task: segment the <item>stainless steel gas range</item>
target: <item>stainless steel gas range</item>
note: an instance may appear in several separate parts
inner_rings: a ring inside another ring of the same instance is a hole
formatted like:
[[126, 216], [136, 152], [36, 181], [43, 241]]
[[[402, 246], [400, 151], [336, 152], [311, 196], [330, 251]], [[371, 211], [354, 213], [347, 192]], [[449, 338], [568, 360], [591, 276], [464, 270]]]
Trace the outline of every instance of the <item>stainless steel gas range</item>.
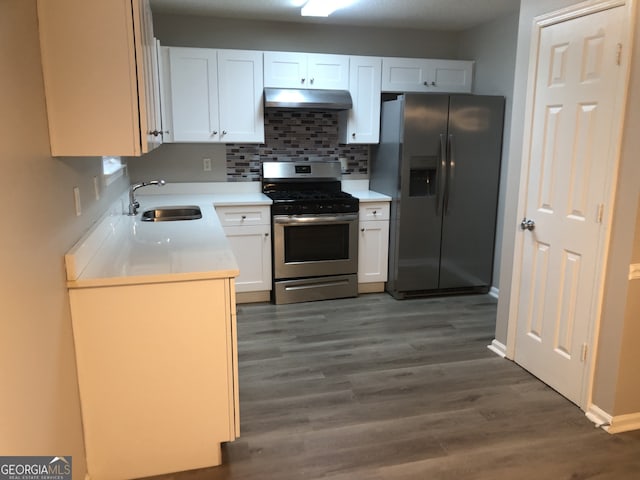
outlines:
[[357, 232], [359, 203], [357, 198], [341, 191], [341, 167], [338, 161], [304, 161], [300, 162], [263, 162], [262, 191], [274, 201], [271, 207], [273, 238], [273, 299], [276, 304], [281, 304], [357, 296], [358, 236]]

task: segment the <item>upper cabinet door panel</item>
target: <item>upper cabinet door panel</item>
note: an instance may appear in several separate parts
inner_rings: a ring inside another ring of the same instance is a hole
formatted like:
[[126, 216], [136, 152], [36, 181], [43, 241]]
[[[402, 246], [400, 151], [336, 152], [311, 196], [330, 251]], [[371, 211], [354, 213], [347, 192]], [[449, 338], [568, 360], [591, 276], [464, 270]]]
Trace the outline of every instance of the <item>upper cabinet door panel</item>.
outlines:
[[319, 54], [312, 54], [293, 52], [264, 52], [264, 86], [276, 88], [303, 88], [326, 89], [347, 89], [349, 82], [349, 57], [345, 55]]
[[470, 61], [444, 60], [428, 60], [429, 68], [434, 79], [433, 91], [441, 92], [460, 93], [470, 93], [472, 84], [473, 70], [474, 62]]
[[431, 73], [428, 68], [427, 61], [423, 59], [403, 58], [383, 58], [382, 83], [382, 91], [395, 92], [429, 92], [431, 84], [435, 79], [431, 77]]
[[173, 141], [178, 142], [211, 142], [217, 139], [219, 129], [218, 120], [218, 100], [217, 59], [216, 50], [196, 48], [170, 47], [169, 55], [171, 78], [171, 106], [173, 125]]
[[308, 88], [346, 90], [349, 86], [349, 57], [345, 55], [313, 54], [308, 54], [307, 61]]
[[307, 61], [305, 53], [283, 52], [264, 52], [264, 86], [278, 88], [303, 88], [307, 86]]
[[349, 75], [349, 89], [353, 102], [352, 109], [339, 112], [339, 131], [341, 143], [352, 144], [374, 144], [379, 142], [380, 116], [381, 70], [381, 58], [375, 57], [351, 56], [350, 60]]
[[252, 51], [226, 50], [218, 50], [218, 85], [219, 105], [220, 141], [225, 142], [264, 142], [263, 80], [263, 59], [262, 52]]
[[151, 92], [145, 77], [149, 72], [148, 68], [143, 68], [152, 52], [150, 43], [153, 37], [148, 0], [131, 0], [103, 2], [88, 2], [84, 0], [38, 0], [38, 25], [52, 156], [96, 156], [109, 155], [140, 156], [147, 148], [147, 105], [150, 101]]
[[146, 153], [158, 147], [162, 142], [160, 115], [160, 98], [158, 68], [157, 47], [153, 32], [152, 15], [149, 0], [138, 2], [137, 9], [133, 10], [134, 20], [134, 36], [136, 45], [141, 46], [136, 51], [142, 51], [142, 55], [136, 55], [137, 72], [143, 72], [143, 76], [138, 83], [138, 98], [140, 117], [140, 124], [142, 147], [142, 153]]
[[403, 58], [388, 57], [383, 59], [382, 78], [382, 92], [389, 92], [471, 92], [473, 61], [453, 60], [425, 59]]

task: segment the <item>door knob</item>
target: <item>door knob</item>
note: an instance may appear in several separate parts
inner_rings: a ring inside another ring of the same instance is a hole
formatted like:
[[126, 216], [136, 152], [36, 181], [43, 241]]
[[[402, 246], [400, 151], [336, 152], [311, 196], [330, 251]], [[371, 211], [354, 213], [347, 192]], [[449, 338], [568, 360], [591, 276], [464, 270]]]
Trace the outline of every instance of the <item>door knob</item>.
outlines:
[[535, 221], [530, 219], [525, 218], [521, 221], [520, 226], [522, 230], [526, 230], [533, 231], [535, 227]]

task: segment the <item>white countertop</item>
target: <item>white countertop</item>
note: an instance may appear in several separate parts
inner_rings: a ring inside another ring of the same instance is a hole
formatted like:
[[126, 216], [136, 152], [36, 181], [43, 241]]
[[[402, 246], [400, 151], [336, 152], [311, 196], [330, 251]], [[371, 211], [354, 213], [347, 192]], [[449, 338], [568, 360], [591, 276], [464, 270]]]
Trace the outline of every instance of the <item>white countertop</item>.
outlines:
[[[129, 216], [122, 213], [128, 202], [125, 194], [109, 211], [65, 256], [68, 288], [77, 288], [154, 283], [236, 277], [239, 273], [237, 264], [215, 210], [213, 206], [254, 205], [269, 205], [273, 202], [260, 191], [260, 182], [239, 182], [235, 183], [208, 183], [168, 184], [163, 187], [150, 187], [138, 192], [136, 197], [140, 204], [137, 216]], [[142, 212], [155, 206], [198, 205], [204, 217], [194, 220], [159, 222], [141, 222], [140, 217]], [[345, 182], [345, 189], [362, 202], [391, 201], [390, 197], [367, 189], [368, 181]]]
[[[214, 195], [138, 195], [140, 206], [138, 215], [131, 217], [118, 212], [108, 216], [79, 241], [65, 257], [67, 264], [68, 288], [75, 288], [153, 283], [236, 277], [239, 273], [236, 261], [214, 209]], [[140, 218], [141, 212], [154, 207], [172, 205], [198, 205], [202, 212], [202, 218], [194, 220], [159, 222], [142, 222]]]

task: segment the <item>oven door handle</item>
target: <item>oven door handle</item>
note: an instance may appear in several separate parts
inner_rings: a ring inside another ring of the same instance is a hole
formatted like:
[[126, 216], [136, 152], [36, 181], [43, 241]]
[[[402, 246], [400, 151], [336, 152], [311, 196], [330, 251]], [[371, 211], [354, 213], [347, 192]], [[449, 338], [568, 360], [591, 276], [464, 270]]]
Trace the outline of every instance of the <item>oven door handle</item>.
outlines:
[[273, 215], [273, 222], [279, 224], [304, 224], [325, 223], [346, 222], [358, 220], [358, 213], [351, 214], [327, 215], [322, 214], [316, 215]]

